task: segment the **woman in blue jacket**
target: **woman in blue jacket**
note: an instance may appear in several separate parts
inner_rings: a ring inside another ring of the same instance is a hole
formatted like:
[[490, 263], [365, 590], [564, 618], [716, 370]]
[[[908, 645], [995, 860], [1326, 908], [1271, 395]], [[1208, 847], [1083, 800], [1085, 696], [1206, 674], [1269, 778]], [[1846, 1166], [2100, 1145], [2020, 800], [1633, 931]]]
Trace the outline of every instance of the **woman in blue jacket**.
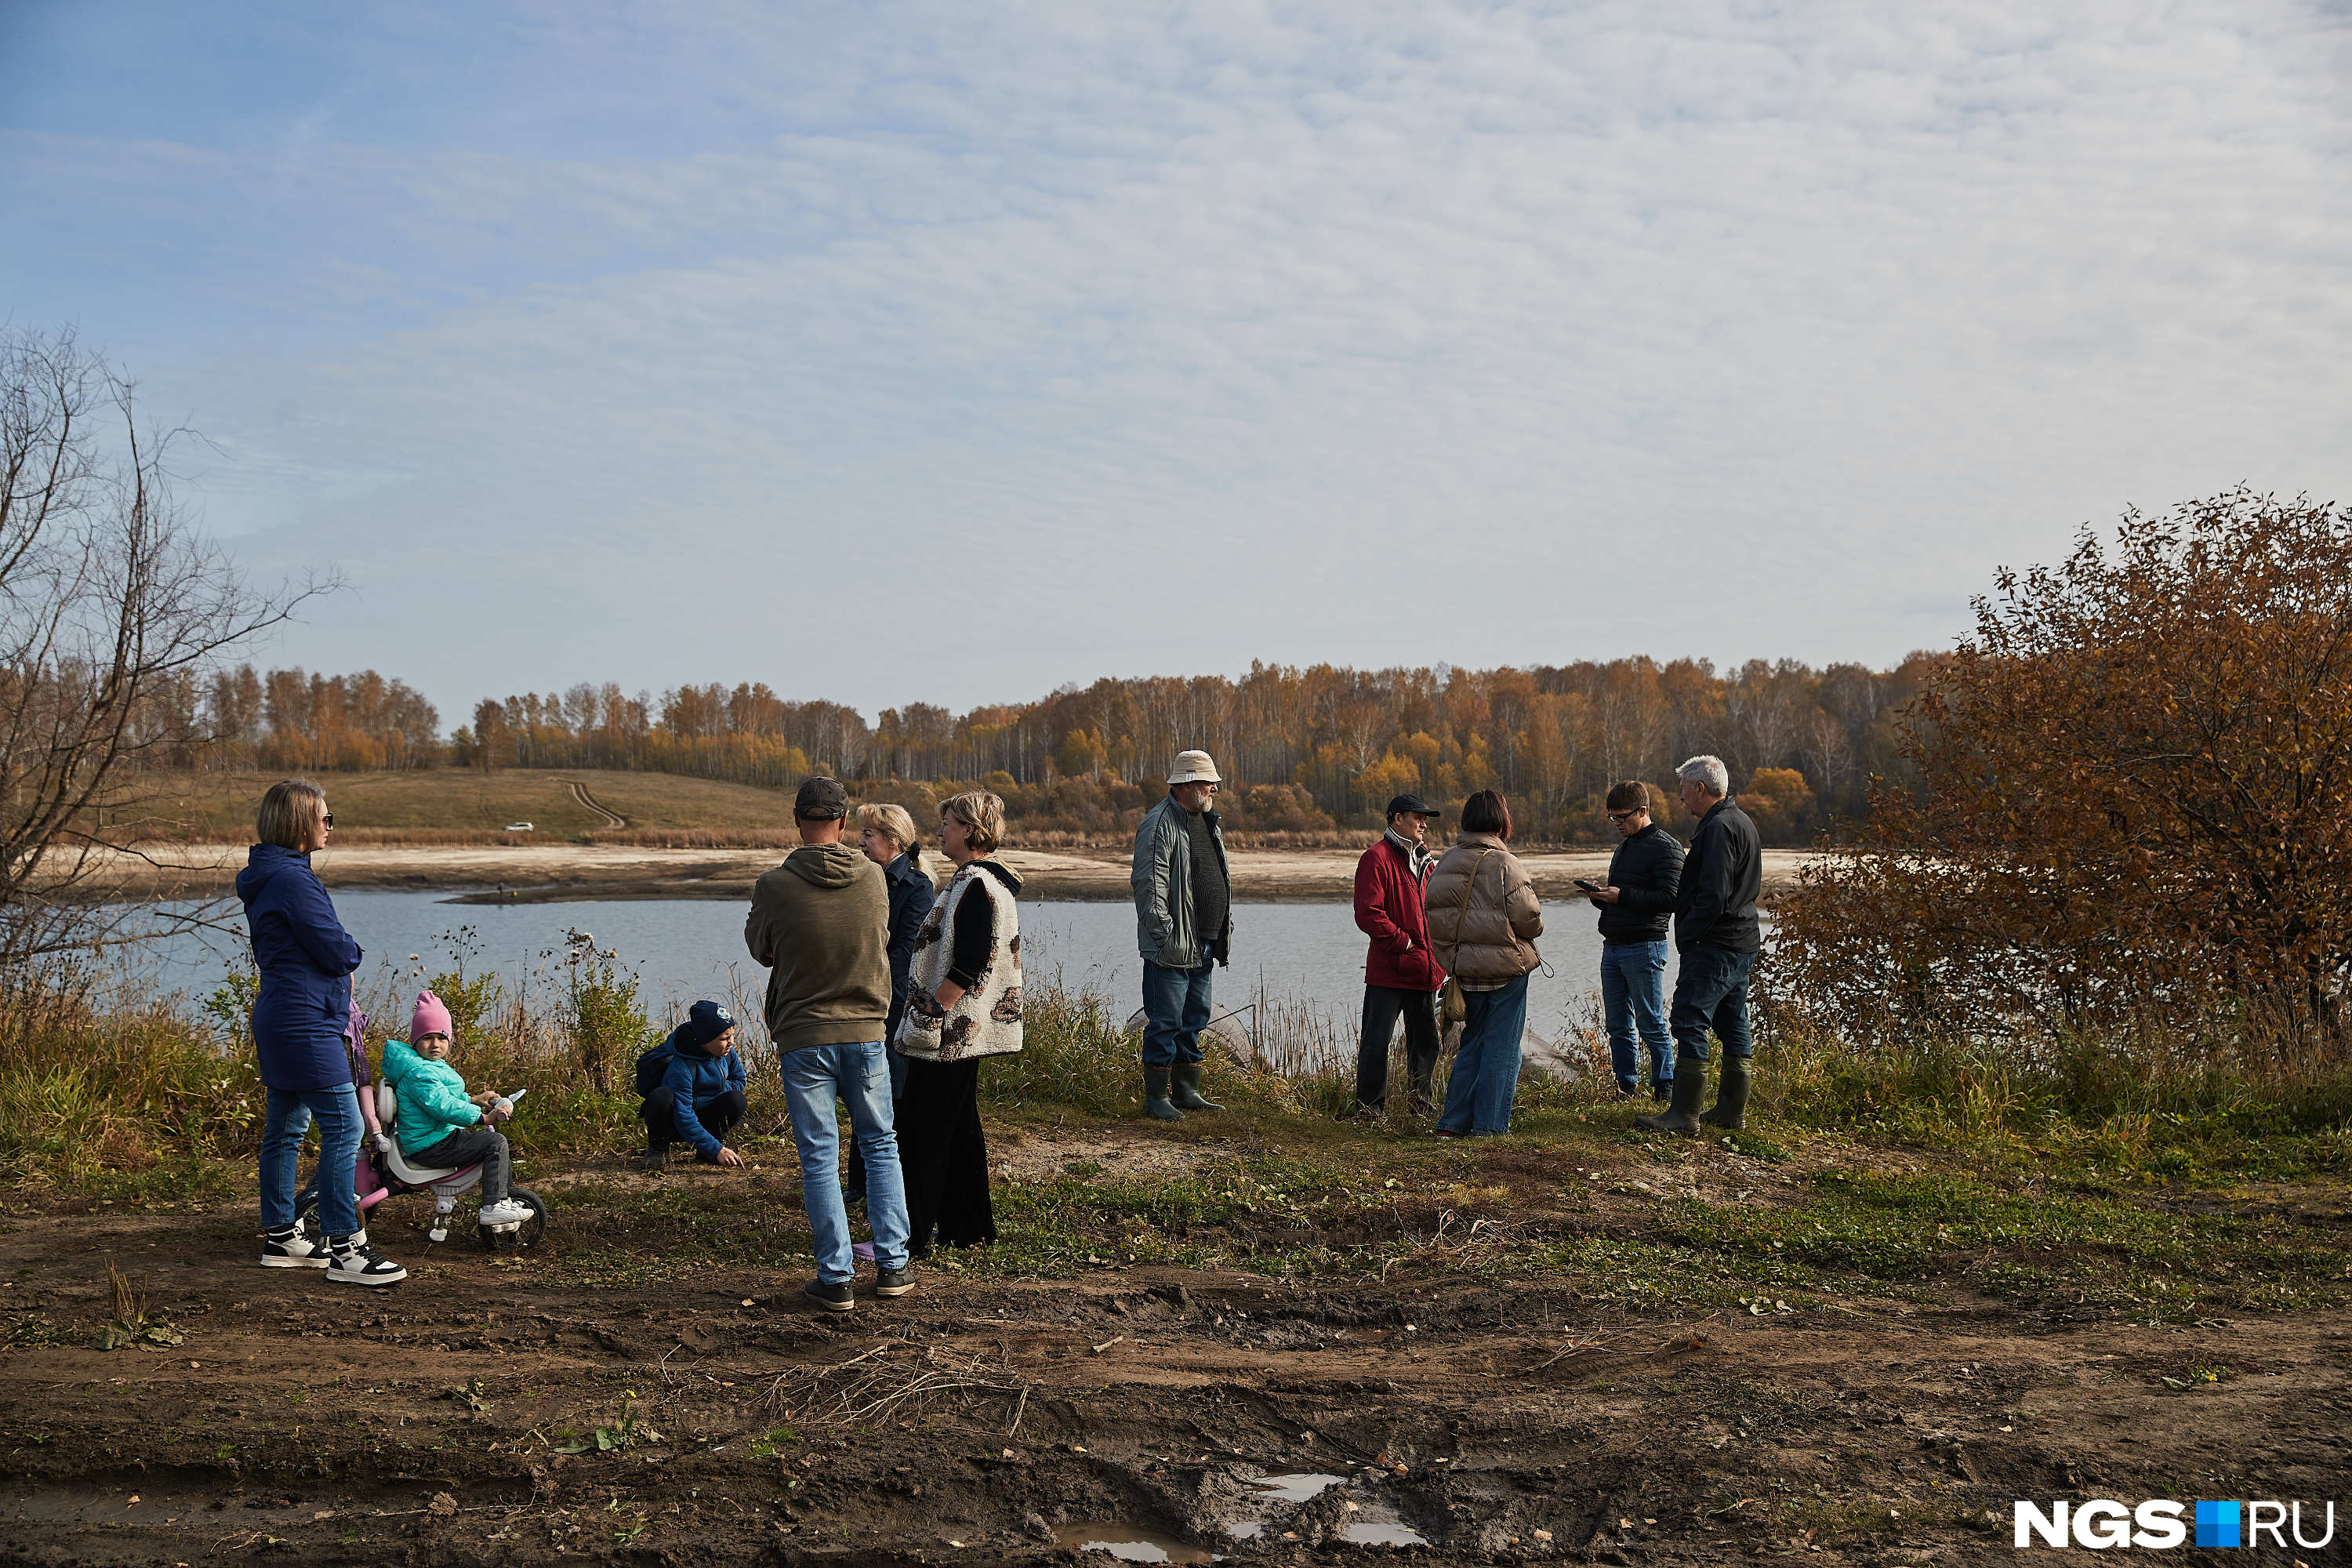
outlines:
[[[894, 803], [861, 804], [856, 815], [862, 851], [884, 870], [888, 903], [887, 950], [892, 978], [892, 997], [885, 1026], [885, 1043], [894, 1040], [908, 1003], [911, 960], [918, 936], [937, 899], [937, 889], [922, 863], [918, 834], [911, 814]], [[862, 1157], [854, 1146], [849, 1152], [845, 1196], [847, 1202], [862, 1202], [866, 1186]], [[887, 1048], [893, 1100], [903, 1090], [910, 1059]]]
[[[321, 791], [303, 781], [283, 781], [267, 791], [257, 816], [257, 838], [236, 888], [245, 906], [260, 987], [251, 1020], [259, 1073], [268, 1097], [259, 1169], [260, 1198], [266, 1234], [261, 1264], [275, 1268], [325, 1268], [330, 1280], [367, 1285], [392, 1285], [407, 1277], [404, 1268], [373, 1252], [361, 1227], [351, 1173], [359, 1150], [362, 1122], [342, 1035], [350, 1017], [352, 975], [362, 952], [340, 924], [326, 891], [310, 868], [310, 855], [326, 845], [333, 824]], [[320, 1205], [323, 1246], [304, 1237], [295, 1205], [299, 1151], [314, 1117], [321, 1131]]]

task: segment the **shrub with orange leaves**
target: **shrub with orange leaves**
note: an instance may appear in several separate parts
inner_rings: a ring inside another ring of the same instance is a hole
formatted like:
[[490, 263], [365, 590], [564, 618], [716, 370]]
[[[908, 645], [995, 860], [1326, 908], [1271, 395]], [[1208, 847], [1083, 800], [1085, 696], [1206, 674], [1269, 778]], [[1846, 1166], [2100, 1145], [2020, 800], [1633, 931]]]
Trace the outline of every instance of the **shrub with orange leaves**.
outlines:
[[1877, 787], [1853, 849], [1810, 873], [1781, 906], [1772, 984], [1778, 1001], [1862, 1039], [1919, 1032], [1983, 1040], [2090, 1037], [2149, 1045], [2236, 1033], [2344, 1060], [2352, 949], [2352, 510], [2240, 490], [2151, 516], [2127, 513], [2107, 544], [2086, 527], [2063, 564], [2000, 574], [1939, 683], [1916, 698], [1906, 716], [1904, 747], [1923, 782], [1913, 791]]

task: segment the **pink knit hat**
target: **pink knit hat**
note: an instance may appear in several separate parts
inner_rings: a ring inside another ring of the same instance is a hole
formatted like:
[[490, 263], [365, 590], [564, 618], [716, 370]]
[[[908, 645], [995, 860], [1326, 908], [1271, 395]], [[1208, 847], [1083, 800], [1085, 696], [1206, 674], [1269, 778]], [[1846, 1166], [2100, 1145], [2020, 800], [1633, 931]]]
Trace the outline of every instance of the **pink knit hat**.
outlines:
[[455, 1038], [450, 1013], [445, 1004], [428, 988], [418, 994], [408, 1038], [411, 1043], [421, 1041], [426, 1035], [436, 1034]]

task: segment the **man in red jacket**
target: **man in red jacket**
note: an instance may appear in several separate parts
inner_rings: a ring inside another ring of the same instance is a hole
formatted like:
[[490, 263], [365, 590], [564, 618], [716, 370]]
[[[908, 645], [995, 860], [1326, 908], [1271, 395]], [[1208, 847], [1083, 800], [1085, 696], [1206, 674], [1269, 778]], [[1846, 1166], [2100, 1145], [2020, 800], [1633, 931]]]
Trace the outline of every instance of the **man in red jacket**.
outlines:
[[1412, 1109], [1427, 1111], [1440, 1039], [1433, 999], [1445, 977], [1431, 951], [1423, 891], [1435, 856], [1425, 845], [1426, 831], [1439, 810], [1413, 795], [1399, 795], [1388, 804], [1386, 834], [1360, 857], [1354, 884], [1355, 921], [1370, 939], [1358, 1069], [1358, 1117], [1375, 1116], [1385, 1103], [1391, 1039], [1400, 1016], [1404, 1021]]

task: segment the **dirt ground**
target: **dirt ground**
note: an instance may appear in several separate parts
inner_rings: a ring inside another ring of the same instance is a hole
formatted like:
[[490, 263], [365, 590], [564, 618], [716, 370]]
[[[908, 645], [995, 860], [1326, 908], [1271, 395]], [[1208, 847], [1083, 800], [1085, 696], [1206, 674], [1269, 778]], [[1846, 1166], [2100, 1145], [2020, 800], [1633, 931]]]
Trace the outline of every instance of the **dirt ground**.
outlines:
[[[74, 1199], [12, 1205], [0, 1225], [1, 1562], [87, 1565], [288, 1559], [332, 1563], [1074, 1563], [1095, 1542], [1148, 1561], [1366, 1562], [1392, 1552], [1442, 1561], [1718, 1563], [1769, 1557], [1887, 1565], [2006, 1561], [2012, 1499], [2336, 1497], [2352, 1477], [2352, 1314], [2237, 1314], [2161, 1327], [2096, 1310], [1984, 1298], [1955, 1285], [1675, 1313], [1632, 1311], [1577, 1275], [1498, 1283], [1465, 1261], [1323, 1282], [1098, 1258], [1076, 1279], [1007, 1278], [927, 1266], [914, 1295], [824, 1317], [803, 1303], [803, 1268], [728, 1264], [579, 1275], [586, 1248], [656, 1261], [686, 1222], [629, 1209], [633, 1192], [709, 1198], [714, 1218], [798, 1211], [793, 1173], [685, 1168], [642, 1177], [617, 1163], [539, 1176], [555, 1215], [543, 1248], [521, 1258], [424, 1240], [414, 1196], [376, 1218], [376, 1239], [413, 1270], [404, 1286], [373, 1293], [257, 1266], [250, 1208], [131, 1214]], [[1029, 1138], [1009, 1151], [1004, 1173], [1022, 1178], [1088, 1153], [1119, 1175], [1221, 1158], [1217, 1146], [1139, 1145], [1123, 1154]], [[179, 1342], [101, 1352], [89, 1335], [108, 1316], [108, 1262], [147, 1282], [149, 1317], [173, 1324]], [[1721, 1155], [1675, 1175], [1688, 1194], [1778, 1203], [1784, 1173]], [[1626, 1180], [1600, 1188], [1578, 1222], [1596, 1234], [1635, 1236], [1667, 1193]], [[2310, 1223], [2342, 1224], [2341, 1192], [2323, 1195]], [[2236, 1369], [2209, 1384], [2190, 1368]]]
[[[313, 861], [330, 889], [465, 889], [483, 901], [596, 898], [748, 898], [754, 879], [782, 858], [774, 850], [696, 850], [604, 845], [474, 847], [356, 845], [321, 851]], [[1332, 901], [1351, 897], [1357, 850], [1241, 850], [1231, 857], [1235, 895], [1252, 900]], [[243, 845], [194, 845], [155, 849], [156, 865], [126, 856], [93, 880], [123, 897], [226, 894], [247, 855]], [[1022, 874], [1026, 896], [1041, 899], [1124, 900], [1130, 897], [1129, 857], [1116, 852], [1006, 850], [1000, 857]], [[1610, 856], [1597, 851], [1529, 853], [1522, 858], [1545, 897], [1572, 897], [1574, 878], [1605, 876]], [[1768, 890], [1787, 884], [1815, 855], [1808, 851], [1766, 850], [1763, 868]]]

